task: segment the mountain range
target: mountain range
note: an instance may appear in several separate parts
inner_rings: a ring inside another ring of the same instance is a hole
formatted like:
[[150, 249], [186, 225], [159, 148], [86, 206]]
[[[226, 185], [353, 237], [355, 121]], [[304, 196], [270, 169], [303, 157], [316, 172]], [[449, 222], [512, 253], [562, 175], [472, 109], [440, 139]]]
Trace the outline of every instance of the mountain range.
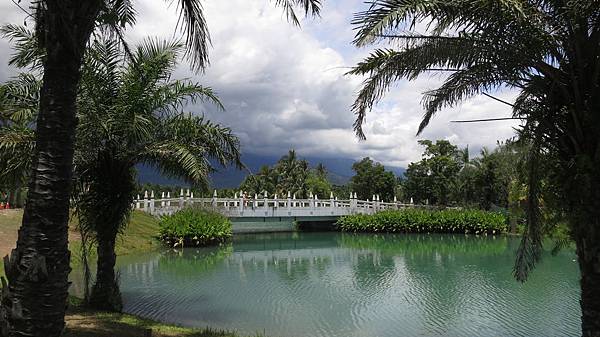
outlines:
[[[219, 168], [218, 172], [213, 173], [209, 176], [213, 187], [218, 189], [225, 188], [236, 188], [250, 172], [255, 173], [264, 165], [272, 166], [282, 157], [273, 155], [264, 155], [247, 153], [241, 156], [243, 163], [247, 166], [247, 170], [239, 170], [233, 167], [223, 168]], [[357, 160], [349, 158], [326, 158], [311, 156], [298, 156], [308, 161], [311, 167], [314, 167], [321, 162], [328, 170], [328, 178], [331, 183], [335, 185], [342, 185], [347, 183], [354, 174], [352, 166]], [[188, 185], [180, 180], [167, 177], [151, 166], [145, 165], [138, 165], [138, 183], [149, 183], [165, 185]], [[398, 176], [403, 175], [406, 168], [386, 166], [386, 170], [391, 171]]]

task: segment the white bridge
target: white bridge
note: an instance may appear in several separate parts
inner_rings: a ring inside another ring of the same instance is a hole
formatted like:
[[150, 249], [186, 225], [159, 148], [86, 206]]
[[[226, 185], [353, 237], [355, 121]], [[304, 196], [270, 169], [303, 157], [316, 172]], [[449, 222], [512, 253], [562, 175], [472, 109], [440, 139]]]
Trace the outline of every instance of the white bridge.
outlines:
[[271, 198], [256, 195], [252, 198], [237, 195], [233, 198], [219, 198], [215, 190], [212, 198], [194, 198], [193, 194], [188, 191], [184, 196], [183, 189], [178, 197], [171, 197], [169, 193], [162, 193], [160, 199], [154, 199], [154, 192], [150, 193], [146, 192], [144, 198], [139, 197], [134, 201], [135, 209], [147, 212], [155, 216], [168, 215], [186, 207], [201, 207], [213, 209], [230, 218], [238, 220], [263, 218], [291, 218], [295, 220], [330, 220], [341, 216], [353, 214], [372, 214], [381, 210], [396, 209], [411, 207], [420, 207], [413, 204], [400, 203], [396, 200], [389, 202], [381, 201], [379, 195], [374, 195], [372, 200], [358, 200], [355, 193], [350, 193], [350, 199], [339, 199], [331, 194], [329, 199], [319, 199], [311, 194], [308, 199], [297, 199], [289, 193], [286, 198], [280, 198], [276, 195]]

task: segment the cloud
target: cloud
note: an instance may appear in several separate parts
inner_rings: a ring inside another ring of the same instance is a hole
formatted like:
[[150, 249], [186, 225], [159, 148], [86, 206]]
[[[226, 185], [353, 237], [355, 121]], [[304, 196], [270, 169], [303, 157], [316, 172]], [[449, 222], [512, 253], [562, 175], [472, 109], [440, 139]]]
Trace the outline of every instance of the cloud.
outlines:
[[[281, 8], [275, 8], [274, 1], [258, 0], [205, 0], [204, 5], [213, 43], [210, 53], [211, 65], [204, 74], [196, 75], [183, 64], [177, 72], [177, 77], [189, 77], [216, 90], [226, 107], [225, 113], [208, 106], [187, 107], [194, 112], [205, 114], [210, 119], [231, 127], [242, 141], [243, 151], [255, 153], [280, 155], [292, 147], [306, 155], [360, 158], [368, 156], [388, 164], [402, 166], [419, 159], [422, 150], [417, 143], [418, 139], [447, 139], [462, 146], [469, 145], [474, 153], [484, 146], [493, 147], [496, 142], [512, 136], [515, 122], [468, 124], [453, 124], [449, 120], [510, 116], [510, 107], [482, 96], [468, 101], [457, 107], [440, 112], [420, 137], [415, 136], [422, 114], [421, 93], [442, 83], [438, 77], [422, 78], [412, 82], [402, 81], [392, 88], [386, 98], [368, 116], [364, 129], [368, 138], [365, 142], [356, 141], [352, 129], [353, 117], [350, 108], [362, 79], [343, 75], [349, 68], [369, 52], [349, 45], [354, 35], [350, 22], [353, 13], [365, 6], [361, 0], [325, 0], [321, 19], [304, 19], [301, 29], [288, 23]], [[173, 37], [177, 19], [175, 9], [160, 1], [138, 1], [136, 5], [140, 14], [136, 27], [127, 34], [133, 43], [147, 36]], [[2, 4], [0, 22], [19, 22], [19, 13], [11, 4]], [[0, 80], [5, 80], [13, 71], [6, 67], [7, 51], [4, 47], [0, 52]], [[509, 100], [515, 97], [515, 92], [505, 91], [494, 94]]]

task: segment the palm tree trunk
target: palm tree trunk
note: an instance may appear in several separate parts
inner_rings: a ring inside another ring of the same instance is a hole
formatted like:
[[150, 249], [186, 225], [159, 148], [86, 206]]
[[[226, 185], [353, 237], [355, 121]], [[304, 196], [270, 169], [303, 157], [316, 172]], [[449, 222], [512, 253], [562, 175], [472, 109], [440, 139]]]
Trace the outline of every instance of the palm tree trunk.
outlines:
[[[577, 253], [581, 276], [580, 284], [581, 286], [581, 298], [580, 303], [582, 314], [582, 336], [587, 337], [600, 337], [600, 178], [595, 178], [596, 182], [590, 185], [590, 194], [586, 194], [593, 197], [584, 206], [574, 210], [576, 222], [575, 231]], [[588, 188], [581, 187], [583, 190]]]
[[[578, 244], [578, 249], [579, 263], [581, 274], [581, 297], [580, 304], [582, 312], [582, 337], [600, 337], [600, 235], [595, 235], [594, 239], [587, 237]], [[596, 233], [600, 230], [598, 218], [596, 218]]]
[[118, 281], [116, 277], [114, 269], [116, 261], [115, 245], [117, 232], [107, 234], [112, 237], [106, 237], [98, 240], [97, 252], [98, 256], [97, 265], [97, 278], [92, 290], [90, 300], [90, 305], [94, 308], [102, 310], [120, 312], [122, 309], [122, 301]]
[[576, 250], [581, 277], [580, 281], [581, 291], [580, 305], [582, 316], [582, 337], [600, 337], [600, 175], [597, 168], [600, 164], [600, 159], [592, 155], [583, 154], [576, 157], [575, 165], [570, 165], [564, 171], [566, 176], [574, 178], [570, 179], [560, 179], [564, 191], [565, 203], [568, 207], [568, 213], [573, 237], [576, 244]]
[[60, 336], [64, 329], [64, 317], [69, 284], [68, 280], [70, 255], [68, 248], [68, 224], [75, 128], [76, 95], [83, 52], [94, 25], [102, 1], [48, 0], [43, 2], [47, 9], [39, 9], [38, 32], [46, 50], [44, 72], [36, 134], [36, 145], [30, 178], [28, 197], [16, 248], [5, 262], [6, 273], [9, 283], [3, 303], [8, 336], [40, 336], [49, 337]]

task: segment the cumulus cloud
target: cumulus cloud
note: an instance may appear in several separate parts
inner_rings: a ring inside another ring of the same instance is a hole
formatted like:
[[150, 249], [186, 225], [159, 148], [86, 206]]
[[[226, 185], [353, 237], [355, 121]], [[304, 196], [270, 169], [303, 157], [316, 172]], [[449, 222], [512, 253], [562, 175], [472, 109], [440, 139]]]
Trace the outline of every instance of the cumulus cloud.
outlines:
[[[471, 124], [452, 124], [449, 120], [509, 116], [510, 107], [482, 96], [472, 99], [457, 107], [441, 112], [420, 137], [415, 136], [422, 113], [420, 102], [422, 92], [434, 88], [441, 83], [439, 78], [422, 78], [413, 82], [401, 82], [392, 88], [384, 101], [369, 114], [365, 128], [368, 141], [358, 142], [352, 131], [353, 116], [350, 107], [363, 79], [343, 75], [346, 71], [369, 51], [356, 49], [350, 45], [354, 33], [350, 24], [352, 13], [365, 7], [361, 0], [325, 0], [321, 19], [305, 19], [301, 29], [288, 23], [281, 9], [274, 6], [274, 1], [260, 0], [205, 0], [204, 5], [213, 43], [210, 53], [211, 65], [204, 74], [194, 74], [184, 65], [177, 72], [177, 77], [188, 77], [212, 87], [217, 91], [226, 108], [226, 112], [219, 112], [209, 106], [188, 107], [192, 111], [205, 114], [210, 119], [231, 127], [239, 135], [245, 152], [280, 155], [292, 147], [303, 155], [359, 158], [367, 156], [391, 165], [404, 166], [420, 157], [422, 150], [417, 143], [418, 139], [447, 139], [476, 151], [484, 146], [493, 147], [497, 140], [503, 140], [513, 135], [514, 122]], [[137, 1], [136, 5], [140, 13], [137, 26], [127, 34], [132, 43], [148, 36], [173, 37], [177, 18], [174, 8], [168, 8], [168, 3], [159, 1]], [[19, 22], [23, 16], [12, 4], [0, 4], [0, 22]], [[6, 42], [0, 41], [0, 82], [14, 72], [6, 66], [7, 54]], [[514, 93], [507, 91], [494, 94], [508, 100], [514, 98]]]

